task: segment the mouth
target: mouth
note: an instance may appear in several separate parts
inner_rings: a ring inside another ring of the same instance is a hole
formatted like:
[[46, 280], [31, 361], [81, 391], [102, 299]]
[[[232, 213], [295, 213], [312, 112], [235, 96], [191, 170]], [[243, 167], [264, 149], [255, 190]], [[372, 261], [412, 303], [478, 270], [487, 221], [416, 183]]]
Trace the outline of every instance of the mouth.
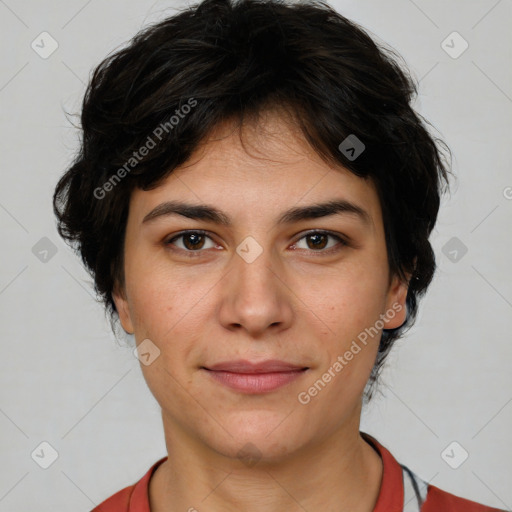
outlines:
[[252, 362], [244, 360], [237, 360], [220, 363], [207, 367], [204, 366], [200, 368], [206, 371], [216, 382], [220, 383], [229, 388], [243, 393], [256, 394], [270, 392], [280, 388], [298, 379], [308, 371], [309, 367], [293, 364], [287, 362], [276, 360], [269, 360], [261, 362]]

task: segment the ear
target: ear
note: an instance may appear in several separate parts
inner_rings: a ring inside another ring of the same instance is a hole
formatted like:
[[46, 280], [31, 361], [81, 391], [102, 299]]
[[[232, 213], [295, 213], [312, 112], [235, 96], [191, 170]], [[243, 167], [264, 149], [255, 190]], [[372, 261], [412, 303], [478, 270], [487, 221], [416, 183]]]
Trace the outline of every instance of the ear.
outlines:
[[384, 322], [384, 329], [393, 329], [401, 326], [405, 322], [407, 315], [406, 300], [409, 282], [411, 275], [407, 273], [407, 281], [400, 279], [398, 275], [394, 275], [391, 282], [387, 295], [386, 302], [386, 309], [383, 320]]
[[125, 291], [116, 286], [112, 294], [112, 297], [116, 307], [122, 327], [129, 334], [133, 334], [134, 330], [131, 316]]

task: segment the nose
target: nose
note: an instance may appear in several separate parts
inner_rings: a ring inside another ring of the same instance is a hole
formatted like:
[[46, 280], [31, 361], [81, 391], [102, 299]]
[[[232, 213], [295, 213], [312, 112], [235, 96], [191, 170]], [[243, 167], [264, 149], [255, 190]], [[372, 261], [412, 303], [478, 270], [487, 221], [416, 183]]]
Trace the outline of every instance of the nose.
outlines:
[[286, 329], [291, 325], [294, 314], [292, 305], [294, 295], [285, 283], [284, 268], [271, 260], [271, 249], [264, 249], [262, 253], [252, 262], [245, 261], [239, 254], [234, 254], [231, 263], [232, 267], [228, 273], [222, 286], [221, 302], [219, 312], [219, 318], [222, 325], [229, 330], [245, 330], [250, 337], [257, 338], [263, 336], [272, 328], [273, 333]]

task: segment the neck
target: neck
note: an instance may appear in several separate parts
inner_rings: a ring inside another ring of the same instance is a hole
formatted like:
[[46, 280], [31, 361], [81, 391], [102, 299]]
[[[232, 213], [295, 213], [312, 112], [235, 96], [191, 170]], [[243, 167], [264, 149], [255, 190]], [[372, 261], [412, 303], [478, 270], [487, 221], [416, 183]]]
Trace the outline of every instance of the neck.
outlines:
[[360, 435], [358, 429], [347, 427], [314, 445], [307, 446], [277, 462], [261, 459], [252, 464], [224, 456], [210, 450], [190, 448], [190, 439], [181, 438], [187, 433], [181, 433], [174, 428], [172, 436], [165, 434], [169, 458], [157, 468], [150, 481], [149, 495], [152, 512], [198, 511], [221, 512], [280, 512], [284, 510], [291, 512], [372, 512], [379, 494], [382, 475], [382, 462], [378, 454]]

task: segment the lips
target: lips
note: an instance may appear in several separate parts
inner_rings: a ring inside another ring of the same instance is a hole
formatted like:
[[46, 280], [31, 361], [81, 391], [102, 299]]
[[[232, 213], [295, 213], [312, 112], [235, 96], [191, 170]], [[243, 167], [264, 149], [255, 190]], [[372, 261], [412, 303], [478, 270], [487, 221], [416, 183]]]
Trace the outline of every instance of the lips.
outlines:
[[305, 369], [308, 367], [293, 364], [279, 360], [273, 359], [260, 362], [252, 362], [245, 360], [238, 360], [223, 362], [204, 368], [213, 371], [223, 371], [235, 373], [252, 374], [283, 372], [297, 371]]
[[279, 360], [268, 360], [260, 362], [252, 362], [245, 360], [237, 360], [220, 363], [206, 367], [202, 367], [216, 382], [220, 383], [229, 388], [236, 391], [249, 394], [259, 394], [273, 391], [286, 385], [299, 378], [306, 373], [309, 368]]

